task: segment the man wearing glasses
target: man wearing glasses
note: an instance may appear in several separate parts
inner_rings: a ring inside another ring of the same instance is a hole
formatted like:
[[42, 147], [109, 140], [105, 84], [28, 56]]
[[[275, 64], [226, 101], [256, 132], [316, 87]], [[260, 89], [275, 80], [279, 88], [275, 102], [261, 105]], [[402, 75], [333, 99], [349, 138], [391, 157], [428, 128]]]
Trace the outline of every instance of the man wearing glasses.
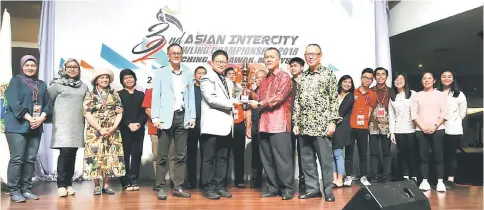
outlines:
[[202, 96], [201, 107], [201, 132], [200, 143], [202, 158], [202, 186], [203, 184], [202, 194], [205, 198], [210, 199], [231, 198], [232, 194], [227, 191], [224, 186], [226, 177], [231, 144], [233, 137], [233, 107], [242, 103], [232, 98], [234, 83], [224, 76], [224, 72], [228, 65], [228, 54], [222, 50], [217, 50], [212, 55], [212, 63], [211, 61], [212, 70], [208, 70], [206, 75], [201, 78], [200, 87]]
[[[369, 88], [373, 80], [373, 71], [371, 68], [367, 68], [362, 71], [361, 78], [361, 86], [354, 90], [354, 96], [355, 98], [350, 119], [350, 126], [352, 129], [352, 138], [357, 140], [357, 144], [360, 164], [359, 163], [360, 175], [360, 183], [366, 186], [371, 185], [366, 176], [368, 168], [367, 163], [367, 154], [369, 118], [376, 104], [376, 93]], [[344, 181], [344, 186], [348, 187], [352, 185], [352, 181], [354, 177], [353, 168], [354, 140], [352, 143], [345, 147], [345, 170], [347, 175]]]
[[323, 186], [323, 193], [327, 202], [334, 202], [335, 198], [332, 191], [332, 144], [330, 140], [335, 132], [336, 126], [336, 122], [340, 119], [338, 111], [339, 105], [337, 97], [338, 91], [336, 75], [329, 69], [321, 65], [322, 52], [320, 46], [316, 44], [311, 44], [306, 47], [305, 57], [306, 61], [310, 68], [303, 72], [295, 98], [293, 120], [295, 124], [293, 130], [296, 135], [299, 135], [301, 158], [301, 166], [304, 173], [306, 190], [306, 194], [300, 194], [298, 199], [305, 199], [321, 197], [319, 178], [317, 167], [316, 158], [317, 157], [321, 166]]
[[174, 177], [172, 178], [174, 186], [172, 196], [187, 198], [192, 196], [188, 193], [183, 191], [182, 188], [185, 177], [185, 157], [187, 142], [188, 128], [195, 128], [196, 113], [193, 80], [193, 73], [187, 68], [181, 65], [183, 50], [181, 46], [177, 44], [171, 44], [167, 49], [170, 65], [161, 68], [155, 75], [152, 96], [151, 116], [154, 127], [158, 129], [158, 133], [159, 139], [156, 160], [157, 164], [156, 175], [156, 186], [159, 186], [158, 195], [158, 200], [166, 200], [167, 196], [165, 187], [165, 176], [168, 169], [168, 157], [170, 145], [170, 139], [174, 137], [174, 147], [175, 153], [174, 158]]

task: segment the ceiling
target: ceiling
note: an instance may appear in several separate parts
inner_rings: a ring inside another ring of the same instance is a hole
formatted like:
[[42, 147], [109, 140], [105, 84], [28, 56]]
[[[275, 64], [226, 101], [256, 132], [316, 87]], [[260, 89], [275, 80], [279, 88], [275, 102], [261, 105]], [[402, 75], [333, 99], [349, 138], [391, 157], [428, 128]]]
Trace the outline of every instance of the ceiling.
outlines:
[[[390, 38], [392, 69], [394, 71], [403, 71], [410, 75], [421, 75], [422, 71], [441, 72], [444, 70], [451, 70], [460, 75], [479, 75], [482, 79], [483, 69], [483, 45], [482, 34], [478, 35], [483, 29], [483, 6], [421, 27], [397, 35]], [[423, 67], [418, 67], [420, 63]]]

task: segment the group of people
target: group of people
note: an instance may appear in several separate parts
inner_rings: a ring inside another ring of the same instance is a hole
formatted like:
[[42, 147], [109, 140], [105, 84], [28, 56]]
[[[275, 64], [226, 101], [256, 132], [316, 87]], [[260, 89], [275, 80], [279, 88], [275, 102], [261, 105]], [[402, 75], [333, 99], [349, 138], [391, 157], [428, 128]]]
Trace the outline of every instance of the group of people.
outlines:
[[[405, 73], [395, 73], [391, 87], [386, 86], [388, 72], [385, 68], [364, 69], [361, 74], [361, 86], [356, 88], [350, 75], [344, 75], [338, 81], [333, 71], [321, 65], [322, 53], [319, 45], [311, 44], [306, 47], [303, 59], [296, 57], [289, 60], [290, 74], [280, 68], [280, 53], [277, 48], [267, 48], [264, 52], [264, 63], [267, 70], [255, 70], [255, 88], [247, 88], [237, 81], [235, 69], [228, 67], [229, 56], [224, 50], [213, 51], [209, 70], [201, 66], [192, 71], [181, 64], [183, 47], [172, 43], [167, 49], [169, 64], [156, 71], [153, 87], [144, 93], [136, 89], [137, 75], [130, 69], [121, 70], [119, 77], [123, 90], [116, 92], [110, 86], [114, 79], [113, 71], [106, 69], [96, 69], [93, 73], [91, 91], [80, 79], [80, 66], [77, 60], [69, 59], [63, 64], [58, 77], [47, 85], [38, 78], [37, 59], [29, 54], [21, 58], [21, 73], [12, 78], [6, 91], [7, 106], [5, 119], [6, 135], [11, 155], [8, 170], [8, 187], [12, 202], [24, 202], [28, 199], [40, 199], [32, 191], [32, 177], [43, 125], [47, 120], [53, 123], [51, 148], [60, 150], [57, 167], [58, 196], [64, 197], [76, 194], [72, 184], [77, 149], [84, 147], [83, 176], [94, 180], [94, 195], [115, 194], [108, 180], [118, 176], [124, 191], [139, 191], [138, 185], [145, 126], [152, 141], [156, 182], [154, 187], [160, 200], [166, 200], [170, 187], [172, 196], [188, 198], [192, 195], [183, 188], [195, 188], [197, 184], [197, 150], [200, 143], [201, 168], [198, 183], [204, 197], [208, 199], [232, 198], [227, 189], [228, 162], [232, 149], [234, 154], [236, 187], [244, 187], [244, 154], [246, 137], [252, 140], [252, 187], [262, 187], [262, 172], [266, 171], [265, 186], [261, 198], [281, 196], [283, 200], [293, 199], [295, 192], [299, 191], [299, 199], [324, 197], [327, 202], [335, 201], [333, 187], [351, 186], [356, 177], [353, 171], [353, 154], [356, 140], [359, 157], [359, 179], [362, 185], [391, 181], [391, 143], [396, 144], [402, 161], [403, 178], [416, 181], [420, 178], [420, 190], [431, 190], [428, 180], [430, 157], [435, 161], [437, 179], [436, 191], [443, 192], [455, 186], [454, 178], [457, 165], [455, 155], [463, 132], [462, 120], [466, 115], [467, 106], [465, 97], [450, 71], [443, 72], [435, 89], [436, 78], [429, 72], [424, 73], [422, 79], [423, 90], [418, 93], [410, 89]], [[297, 191], [294, 176], [296, 161], [299, 169], [299, 189]], [[321, 168], [322, 190], [320, 186], [317, 160]], [[370, 173], [366, 163], [369, 149]], [[247, 90], [249, 100], [243, 99]], [[168, 172], [171, 180], [164, 180]], [[370, 88], [375, 78], [376, 85]]]

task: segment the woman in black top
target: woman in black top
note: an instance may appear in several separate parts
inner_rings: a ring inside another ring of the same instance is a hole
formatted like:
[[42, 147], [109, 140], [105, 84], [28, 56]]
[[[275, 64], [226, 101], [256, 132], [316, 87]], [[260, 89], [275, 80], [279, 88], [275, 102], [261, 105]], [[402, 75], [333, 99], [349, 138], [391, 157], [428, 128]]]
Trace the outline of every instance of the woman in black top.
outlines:
[[123, 85], [124, 89], [118, 92], [124, 109], [123, 112], [123, 116], [120, 127], [124, 152], [124, 156], [126, 167], [126, 175], [120, 179], [123, 189], [127, 191], [138, 191], [139, 189], [138, 183], [143, 145], [145, 126], [147, 119], [144, 108], [142, 108], [142, 104], [144, 97], [144, 93], [135, 89], [137, 79], [135, 73], [129, 69], [125, 69], [120, 72], [120, 83]]
[[333, 143], [333, 155], [334, 159], [333, 164], [333, 181], [334, 187], [343, 187], [343, 178], [345, 174], [344, 160], [343, 153], [343, 148], [351, 143], [351, 135], [350, 118], [354, 101], [354, 84], [352, 79], [349, 75], [345, 75], [340, 78], [338, 85], [338, 101], [340, 105], [339, 108], [339, 115], [342, 119], [338, 122], [332, 143]]

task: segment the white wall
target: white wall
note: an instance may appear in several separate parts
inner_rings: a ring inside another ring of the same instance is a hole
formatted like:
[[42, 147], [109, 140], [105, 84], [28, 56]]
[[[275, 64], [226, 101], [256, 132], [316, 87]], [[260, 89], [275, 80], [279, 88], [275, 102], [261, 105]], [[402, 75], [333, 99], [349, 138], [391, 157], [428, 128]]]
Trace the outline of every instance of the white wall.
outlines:
[[390, 20], [389, 35], [393, 36], [418, 27], [432, 23], [437, 21], [484, 5], [484, 1], [480, 0], [428, 0], [424, 1], [402, 1], [390, 10]]

